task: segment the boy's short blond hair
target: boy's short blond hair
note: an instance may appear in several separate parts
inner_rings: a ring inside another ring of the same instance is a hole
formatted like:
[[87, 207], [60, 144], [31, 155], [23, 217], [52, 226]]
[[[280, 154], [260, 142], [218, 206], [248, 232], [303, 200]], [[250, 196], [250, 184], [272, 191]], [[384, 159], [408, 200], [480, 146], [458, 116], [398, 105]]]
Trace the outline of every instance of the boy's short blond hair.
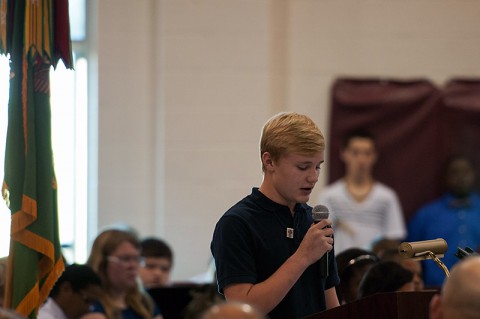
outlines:
[[[295, 153], [303, 155], [312, 155], [325, 150], [325, 140], [323, 134], [313, 120], [307, 116], [293, 112], [283, 112], [275, 115], [266, 122], [263, 128], [260, 143], [260, 157], [267, 151], [275, 162], [283, 156], [290, 153]], [[262, 161], [262, 170], [265, 171], [265, 168]]]

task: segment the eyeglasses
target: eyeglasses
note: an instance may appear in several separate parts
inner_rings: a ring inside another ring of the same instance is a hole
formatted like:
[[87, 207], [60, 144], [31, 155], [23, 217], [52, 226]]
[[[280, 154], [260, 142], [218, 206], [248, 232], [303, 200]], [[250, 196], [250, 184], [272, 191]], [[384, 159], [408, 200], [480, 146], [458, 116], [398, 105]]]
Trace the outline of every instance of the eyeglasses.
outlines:
[[133, 263], [138, 265], [142, 263], [143, 263], [144, 258], [140, 256], [132, 256], [134, 255], [127, 256], [129, 255], [121, 256], [117, 256], [109, 255], [111, 256], [107, 256], [107, 260], [114, 263], [124, 264], [125, 265]]

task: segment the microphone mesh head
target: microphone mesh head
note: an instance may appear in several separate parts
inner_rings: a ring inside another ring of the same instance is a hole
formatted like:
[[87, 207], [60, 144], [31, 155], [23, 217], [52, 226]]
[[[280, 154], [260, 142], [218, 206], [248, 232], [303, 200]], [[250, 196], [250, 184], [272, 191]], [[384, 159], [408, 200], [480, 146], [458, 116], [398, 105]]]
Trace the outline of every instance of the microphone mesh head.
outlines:
[[324, 212], [328, 213], [329, 211], [329, 210], [326, 206], [322, 205], [317, 205], [313, 207], [312, 211], [315, 212]]
[[327, 219], [329, 215], [329, 211], [327, 207], [323, 205], [317, 205], [313, 207], [312, 212], [312, 217], [315, 222], [317, 222], [324, 219]]

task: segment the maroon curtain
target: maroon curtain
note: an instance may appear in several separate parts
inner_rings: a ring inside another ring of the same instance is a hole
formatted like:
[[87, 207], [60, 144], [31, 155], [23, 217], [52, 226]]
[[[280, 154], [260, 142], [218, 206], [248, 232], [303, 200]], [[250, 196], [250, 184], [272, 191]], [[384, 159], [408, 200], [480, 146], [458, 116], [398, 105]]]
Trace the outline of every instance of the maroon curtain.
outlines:
[[329, 148], [329, 183], [344, 175], [343, 165], [339, 157], [340, 144], [345, 134], [353, 128], [362, 127], [369, 129], [376, 137], [379, 154], [379, 158], [374, 173], [376, 178], [394, 189], [399, 197], [407, 221], [419, 206], [439, 195], [441, 188], [439, 181], [441, 174], [441, 168], [447, 149], [442, 139], [442, 129], [447, 131], [452, 128], [440, 126], [442, 116], [439, 111], [442, 97], [442, 92], [427, 80], [403, 81], [376, 79], [339, 79], [334, 84], [332, 90], [332, 102]]

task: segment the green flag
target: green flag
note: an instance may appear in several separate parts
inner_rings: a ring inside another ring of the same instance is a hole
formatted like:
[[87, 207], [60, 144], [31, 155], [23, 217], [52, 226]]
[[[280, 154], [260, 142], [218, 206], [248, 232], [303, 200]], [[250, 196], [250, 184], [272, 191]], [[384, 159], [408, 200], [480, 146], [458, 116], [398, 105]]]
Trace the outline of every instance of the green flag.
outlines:
[[[68, 1], [64, 0], [1, 0], [2, 25], [0, 47], [0, 53], [10, 54], [10, 88], [3, 195], [11, 211], [11, 239], [8, 263], [5, 297], [5, 306], [31, 318], [35, 318], [39, 307], [45, 300], [54, 284], [64, 269], [59, 240], [57, 206], [57, 188], [54, 170], [51, 139], [50, 88], [49, 74], [51, 66], [56, 64], [61, 57], [67, 67], [71, 67], [71, 51], [68, 21]], [[56, 28], [63, 28], [61, 33], [54, 32], [55, 21], [62, 21], [66, 24], [57, 23]], [[54, 38], [60, 33], [59, 40]], [[65, 34], [69, 37], [65, 43]]]

